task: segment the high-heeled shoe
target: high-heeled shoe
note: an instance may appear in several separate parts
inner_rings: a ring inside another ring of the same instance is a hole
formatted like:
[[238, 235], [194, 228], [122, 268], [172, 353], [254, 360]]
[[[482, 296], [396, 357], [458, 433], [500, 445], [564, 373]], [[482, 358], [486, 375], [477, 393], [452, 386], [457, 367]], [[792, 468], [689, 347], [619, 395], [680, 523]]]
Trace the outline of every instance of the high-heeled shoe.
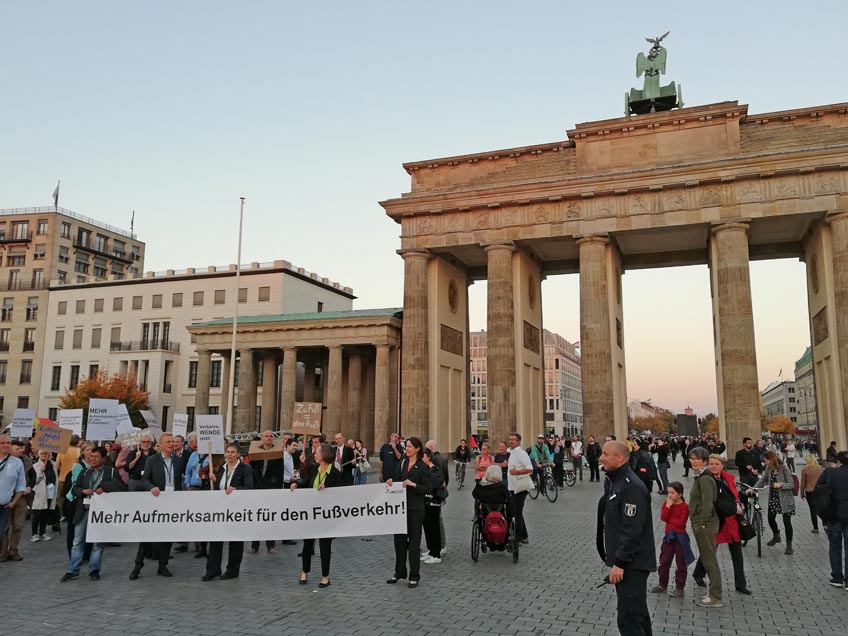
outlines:
[[385, 581], [388, 584], [396, 584], [398, 581], [403, 580], [407, 578], [406, 576], [393, 576]]
[[330, 586], [331, 584], [331, 582], [329, 580], [325, 582], [319, 582], [318, 588], [319, 587], [320, 589], [324, 589]]
[[303, 585], [307, 584], [308, 574], [306, 574], [302, 573], [300, 578], [299, 579], [299, 585]]

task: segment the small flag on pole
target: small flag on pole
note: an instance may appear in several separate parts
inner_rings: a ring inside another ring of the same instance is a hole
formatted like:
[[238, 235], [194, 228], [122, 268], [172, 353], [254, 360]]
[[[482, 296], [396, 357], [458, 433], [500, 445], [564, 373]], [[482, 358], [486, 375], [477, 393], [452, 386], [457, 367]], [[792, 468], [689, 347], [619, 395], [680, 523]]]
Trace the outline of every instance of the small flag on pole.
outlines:
[[58, 209], [58, 201], [59, 197], [60, 185], [61, 181], [58, 181], [55, 189], [52, 196], [53, 196], [54, 204], [54, 210], [57, 211]]
[[135, 212], [133, 209], [132, 213], [130, 227], [131, 233], [133, 232], [134, 226], [134, 216]]

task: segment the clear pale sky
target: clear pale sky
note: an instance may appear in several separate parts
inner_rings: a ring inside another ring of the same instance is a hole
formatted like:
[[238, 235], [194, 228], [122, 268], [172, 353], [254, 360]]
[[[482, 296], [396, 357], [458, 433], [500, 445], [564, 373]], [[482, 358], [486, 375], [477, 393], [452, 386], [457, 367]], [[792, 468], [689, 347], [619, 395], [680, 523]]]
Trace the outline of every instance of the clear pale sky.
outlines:
[[[803, 6], [795, 2], [717, 2], [690, 8], [690, 3], [548, 2], [313, 2], [115, 1], [0, 2], [3, 37], [0, 49], [0, 208], [49, 205], [57, 179], [62, 179], [60, 205], [125, 229], [135, 209], [135, 231], [147, 244], [147, 270], [230, 263], [235, 260], [239, 196], [247, 198], [242, 262], [284, 259], [354, 288], [357, 308], [402, 305], [402, 261], [396, 254], [399, 230], [377, 203], [410, 189], [402, 162], [561, 140], [576, 123], [622, 115], [624, 91], [642, 83], [635, 76], [635, 54], [648, 48], [644, 38], [668, 31], [668, 80], [680, 81], [687, 106], [737, 99], [755, 113], [848, 101], [844, 70], [844, 35], [848, 3], [832, 0]], [[700, 414], [715, 408], [716, 399], [707, 267], [626, 272], [624, 281], [628, 394], [678, 410], [690, 403]], [[803, 263], [797, 261], [762, 261], [751, 266], [760, 385], [791, 372], [809, 342]], [[579, 339], [578, 277], [552, 277], [544, 283], [545, 326], [571, 340]], [[485, 327], [485, 284], [472, 286], [472, 329]]]

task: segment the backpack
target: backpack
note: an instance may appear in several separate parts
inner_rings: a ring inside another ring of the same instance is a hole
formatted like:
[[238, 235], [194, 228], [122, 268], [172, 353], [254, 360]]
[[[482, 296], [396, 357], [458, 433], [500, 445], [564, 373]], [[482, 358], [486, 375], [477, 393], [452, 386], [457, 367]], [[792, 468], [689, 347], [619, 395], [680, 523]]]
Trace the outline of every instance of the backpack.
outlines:
[[793, 483], [793, 489], [792, 487], [793, 496], [798, 496], [799, 492], [800, 486], [799, 480], [796, 474], [792, 473]]
[[816, 513], [822, 520], [827, 521], [831, 519], [833, 515], [833, 509], [832, 490], [829, 482], [824, 482], [820, 479], [812, 491], [807, 496], [811, 506]]
[[495, 544], [505, 544], [508, 534], [508, 526], [504, 515], [498, 511], [491, 511], [486, 515], [484, 523], [484, 533], [488, 542]]
[[652, 487], [653, 479], [651, 470], [654, 466], [652, 457], [639, 452], [636, 455], [636, 461], [633, 470], [642, 481], [643, 481], [650, 491]]
[[722, 480], [716, 480], [717, 490], [717, 494], [714, 506], [717, 516], [721, 519], [725, 519], [736, 514], [737, 507], [736, 506], [737, 502], [728, 484]]

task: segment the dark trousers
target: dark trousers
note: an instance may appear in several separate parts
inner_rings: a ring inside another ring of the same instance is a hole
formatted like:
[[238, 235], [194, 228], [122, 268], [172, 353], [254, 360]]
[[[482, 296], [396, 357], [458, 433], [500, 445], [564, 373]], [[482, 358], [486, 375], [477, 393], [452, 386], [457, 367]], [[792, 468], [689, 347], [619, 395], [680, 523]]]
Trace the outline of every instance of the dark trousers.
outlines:
[[[224, 542], [210, 542], [208, 552], [206, 567], [206, 575], [220, 575], [223, 553], [223, 548]], [[230, 574], [238, 575], [243, 556], [244, 544], [242, 541], [232, 541], [228, 543], [228, 559], [226, 568], [226, 572]], [[161, 566], [161, 557], [160, 559], [160, 568]]]
[[31, 510], [32, 534], [35, 535], [44, 535], [46, 532], [46, 528], [52, 511], [50, 508], [51, 504], [48, 500], [48, 508], [41, 510]]
[[[831, 566], [831, 575], [834, 580], [845, 582], [845, 576], [848, 575], [848, 521], [832, 520], [828, 526], [827, 530], [829, 541], [829, 558]], [[844, 557], [844, 570], [843, 567], [843, 555]]]
[[[318, 538], [319, 545], [322, 577], [329, 577], [330, 571], [332, 538]], [[302, 553], [302, 571], [308, 574], [311, 570], [311, 562], [314, 551], [315, 538], [304, 539]]]
[[441, 532], [440, 528], [441, 510], [441, 505], [428, 505], [425, 508], [425, 514], [423, 522], [423, 529], [427, 548], [431, 557], [440, 558], [441, 552]]
[[[792, 514], [782, 514], [784, 527], [785, 531], [786, 541], [790, 542], [793, 540]], [[767, 516], [769, 527], [775, 535], [779, 532], [776, 519], [777, 513], [769, 511]]]
[[590, 481], [600, 481], [599, 464], [598, 460], [588, 460], [590, 475]]
[[170, 555], [171, 546], [171, 542], [157, 542], [155, 543], [141, 543], [138, 548], [135, 561], [135, 569], [141, 569], [144, 565], [144, 561], [149, 549], [153, 548], [158, 549], [158, 568], [162, 569], [167, 567]]
[[806, 493], [805, 499], [807, 503], [809, 508], [812, 525], [814, 530], [818, 530], [818, 517], [814, 509], [811, 501], [809, 495], [812, 493]]
[[[407, 514], [407, 534], [394, 534], [394, 541], [396, 560], [394, 576], [400, 578], [404, 578], [408, 575], [410, 580], [420, 580], [420, 547], [425, 511], [421, 510], [409, 510]], [[407, 559], [410, 564], [407, 571]]]
[[660, 554], [658, 570], [659, 580], [659, 587], [668, 588], [670, 570], [672, 563], [675, 558], [677, 566], [675, 576], [675, 584], [677, 590], [684, 590], [687, 577], [687, 569], [683, 546], [680, 541], [663, 541]]
[[659, 479], [661, 483], [661, 492], [666, 492], [668, 488], [669, 481], [668, 476], [668, 464], [664, 462], [660, 462], [658, 465], [658, 473]]
[[[268, 550], [274, 549], [276, 545], [276, 540], [266, 540], [265, 543]], [[255, 551], [259, 549], [261, 541], [256, 540], [251, 543], [251, 549]]]
[[528, 538], [528, 534], [523, 513], [528, 491], [513, 494], [513, 499], [515, 511], [516, 535], [519, 540], [523, 540]]
[[622, 581], [616, 584], [617, 604], [617, 625], [622, 636], [652, 636], [652, 627], [647, 605], [647, 583], [649, 572], [644, 570], [638, 570], [626, 569]]
[[559, 487], [563, 487], [564, 473], [564, 467], [562, 463], [554, 463], [553, 470], [553, 474], [555, 481]]
[[[731, 556], [734, 574], [734, 585], [737, 590], [748, 587], [744, 571], [744, 561], [742, 543], [729, 543], [728, 546]], [[707, 573], [699, 557], [692, 575], [695, 578], [704, 578]]]

